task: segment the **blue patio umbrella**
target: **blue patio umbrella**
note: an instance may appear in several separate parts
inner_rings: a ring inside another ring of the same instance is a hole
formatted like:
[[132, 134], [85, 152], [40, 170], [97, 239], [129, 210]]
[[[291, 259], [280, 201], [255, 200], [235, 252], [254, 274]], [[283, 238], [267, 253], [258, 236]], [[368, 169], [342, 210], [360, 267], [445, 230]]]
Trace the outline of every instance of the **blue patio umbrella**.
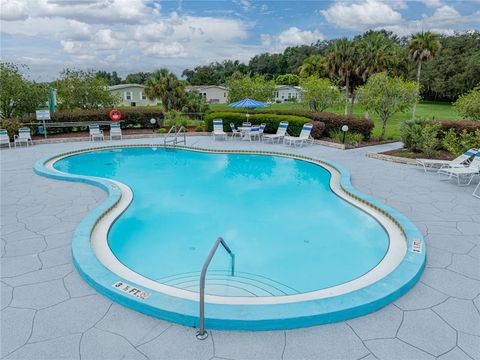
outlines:
[[267, 107], [268, 105], [262, 102], [247, 98], [236, 102], [232, 103], [228, 105], [229, 107], [240, 108], [244, 108], [248, 109], [259, 108]]

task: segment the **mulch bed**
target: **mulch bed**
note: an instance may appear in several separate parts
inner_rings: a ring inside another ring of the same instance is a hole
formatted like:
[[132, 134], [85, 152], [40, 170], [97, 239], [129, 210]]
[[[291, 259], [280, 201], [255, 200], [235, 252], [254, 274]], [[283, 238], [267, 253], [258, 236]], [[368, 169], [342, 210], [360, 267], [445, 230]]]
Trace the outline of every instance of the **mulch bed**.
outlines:
[[[380, 153], [382, 154], [399, 157], [413, 159], [421, 158], [423, 159], [428, 157], [422, 152], [414, 152], [408, 149], [395, 149], [397, 150], [392, 150]], [[432, 159], [445, 160], [451, 160], [455, 157], [447, 151], [441, 150], [435, 153], [431, 158]]]

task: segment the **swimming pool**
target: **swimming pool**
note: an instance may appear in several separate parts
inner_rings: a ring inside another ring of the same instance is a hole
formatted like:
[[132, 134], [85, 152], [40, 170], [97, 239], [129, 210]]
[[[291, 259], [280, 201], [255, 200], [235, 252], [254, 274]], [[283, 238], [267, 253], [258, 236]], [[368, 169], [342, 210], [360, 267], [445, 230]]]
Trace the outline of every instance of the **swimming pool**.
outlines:
[[[336, 321], [375, 310], [402, 294], [416, 281], [424, 265], [425, 251], [413, 251], [413, 241], [421, 244], [421, 234], [407, 219], [371, 199], [367, 199], [350, 186], [346, 172], [333, 164], [281, 154], [226, 152], [184, 148], [172, 151], [150, 146], [109, 148], [59, 156], [42, 160], [36, 170], [44, 175], [70, 180], [94, 183], [105, 188], [110, 194], [107, 203], [82, 224], [76, 238], [88, 238], [87, 247], [84, 239], [73, 242], [74, 257], [77, 267], [86, 280], [101, 292], [127, 306], [169, 320], [190, 325], [197, 325], [199, 272], [211, 247], [218, 236], [222, 236], [235, 254], [235, 276], [230, 275], [230, 258], [221, 251], [217, 252], [207, 274], [206, 288], [207, 298], [207, 326], [213, 328], [259, 329], [287, 328]], [[132, 288], [140, 291], [141, 297], [129, 292]]]

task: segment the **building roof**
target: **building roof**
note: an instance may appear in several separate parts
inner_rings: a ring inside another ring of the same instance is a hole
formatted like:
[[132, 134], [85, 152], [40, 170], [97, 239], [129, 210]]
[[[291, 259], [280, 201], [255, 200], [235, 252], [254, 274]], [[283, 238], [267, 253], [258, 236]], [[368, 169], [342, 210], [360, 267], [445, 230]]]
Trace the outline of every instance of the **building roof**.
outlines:
[[144, 85], [140, 84], [120, 84], [118, 85], [108, 86], [108, 90], [117, 90], [129, 88], [134, 87], [140, 88], [144, 88]]
[[274, 87], [278, 90], [285, 89], [294, 89], [301, 92], [302, 88], [298, 86], [286, 85], [277, 85]]
[[212, 88], [218, 88], [224, 90], [228, 90], [227, 87], [223, 86], [215, 85], [199, 85], [191, 86], [193, 85], [189, 85], [184, 88], [188, 91], [191, 90], [198, 90]]

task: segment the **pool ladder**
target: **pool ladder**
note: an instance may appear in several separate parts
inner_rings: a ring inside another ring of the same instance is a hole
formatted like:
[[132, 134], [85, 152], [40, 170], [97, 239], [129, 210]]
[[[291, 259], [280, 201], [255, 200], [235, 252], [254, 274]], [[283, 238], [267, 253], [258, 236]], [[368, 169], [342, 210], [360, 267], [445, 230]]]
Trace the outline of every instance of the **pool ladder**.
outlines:
[[230, 256], [231, 258], [231, 276], [234, 276], [235, 266], [235, 256], [222, 237], [218, 237], [211, 249], [203, 265], [200, 276], [200, 290], [199, 301], [200, 307], [199, 316], [200, 320], [199, 329], [196, 335], [197, 339], [202, 340], [206, 339], [208, 337], [208, 333], [205, 329], [204, 323], [205, 291], [205, 280], [207, 271], [211, 261], [217, 250], [220, 243]]
[[[182, 125], [177, 132], [177, 128], [176, 125], [173, 125], [165, 136], [164, 139], [164, 144], [165, 148], [167, 148], [167, 144], [172, 144], [172, 148], [175, 148], [177, 144], [182, 143], [186, 146], [186, 128]], [[183, 139], [179, 140], [179, 136], [181, 139], [181, 135], [180, 133], [184, 134], [183, 135]]]

